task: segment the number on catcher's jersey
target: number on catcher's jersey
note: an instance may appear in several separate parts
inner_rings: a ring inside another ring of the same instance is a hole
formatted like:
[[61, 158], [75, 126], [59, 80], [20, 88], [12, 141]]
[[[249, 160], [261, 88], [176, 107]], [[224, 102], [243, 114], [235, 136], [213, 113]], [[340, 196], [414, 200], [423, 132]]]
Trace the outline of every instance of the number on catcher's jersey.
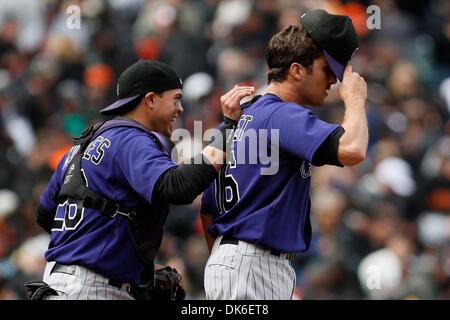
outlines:
[[221, 170], [219, 175], [216, 181], [216, 200], [220, 213], [224, 213], [230, 210], [239, 200], [239, 187], [237, 182], [234, 177], [230, 174], [226, 174], [227, 169], [229, 165], [227, 165]]
[[84, 215], [84, 209], [81, 203], [71, 203], [67, 200], [58, 206], [54, 220], [52, 231], [56, 231], [75, 230], [79, 225], [83, 219]]

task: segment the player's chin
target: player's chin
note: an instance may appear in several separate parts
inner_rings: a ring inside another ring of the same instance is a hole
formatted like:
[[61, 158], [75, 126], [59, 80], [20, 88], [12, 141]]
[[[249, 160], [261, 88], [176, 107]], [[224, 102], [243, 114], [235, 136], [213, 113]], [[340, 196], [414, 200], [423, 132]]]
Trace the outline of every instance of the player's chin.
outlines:
[[328, 97], [328, 93], [330, 93], [326, 90], [324, 90], [322, 95], [319, 98], [318, 96], [319, 103], [318, 101], [318, 106], [324, 106], [326, 101]]
[[173, 131], [175, 127], [175, 122], [173, 122], [171, 121], [166, 128], [165, 133], [166, 135], [170, 137], [171, 136]]
[[313, 105], [317, 107], [321, 107], [324, 106], [325, 102], [325, 100], [326, 96], [321, 96], [323, 97], [318, 97]]

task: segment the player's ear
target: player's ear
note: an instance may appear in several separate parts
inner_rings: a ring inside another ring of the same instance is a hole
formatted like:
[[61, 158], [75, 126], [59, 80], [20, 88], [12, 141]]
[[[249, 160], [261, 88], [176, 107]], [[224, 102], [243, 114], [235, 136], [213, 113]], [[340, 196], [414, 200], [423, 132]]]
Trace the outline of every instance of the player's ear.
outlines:
[[148, 93], [144, 96], [144, 100], [147, 106], [149, 106], [151, 108], [155, 107], [154, 106], [154, 102], [155, 94], [154, 92], [150, 92]]
[[292, 63], [290, 67], [289, 72], [292, 76], [294, 78], [299, 81], [302, 80], [304, 73], [307, 70], [299, 63]]

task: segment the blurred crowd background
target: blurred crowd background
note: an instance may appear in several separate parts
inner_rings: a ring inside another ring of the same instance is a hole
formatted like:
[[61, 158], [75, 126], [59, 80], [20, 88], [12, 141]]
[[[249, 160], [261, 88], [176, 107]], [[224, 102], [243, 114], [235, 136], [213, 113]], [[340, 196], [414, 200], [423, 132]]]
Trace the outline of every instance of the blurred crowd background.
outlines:
[[[363, 1], [241, 0], [87, 0], [69, 1], [47, 0], [0, 0], [0, 299], [26, 299], [23, 283], [28, 280], [41, 280], [45, 262], [43, 256], [50, 238], [34, 222], [34, 212], [38, 198], [61, 157], [71, 147], [71, 137], [78, 135], [89, 124], [102, 119], [97, 111], [114, 100], [117, 77], [126, 67], [140, 58], [162, 60], [177, 69], [184, 81], [183, 114], [177, 125], [192, 130], [194, 120], [202, 120], [203, 131], [216, 126], [221, 119], [219, 97], [237, 83], [252, 84], [262, 93], [266, 85], [265, 46], [272, 35], [289, 24], [297, 24], [302, 13], [310, 9], [323, 8], [332, 13], [351, 15], [360, 38], [360, 48], [352, 63], [354, 69], [365, 77], [368, 85], [368, 113], [370, 140], [367, 159], [358, 167], [338, 168], [327, 166], [313, 169], [312, 207], [313, 241], [310, 251], [296, 256], [292, 264], [298, 273], [295, 299], [450, 299], [450, 2], [445, 0], [418, 1], [396, 0]], [[203, 268], [209, 255], [199, 224], [199, 197], [191, 206], [172, 206], [157, 263], [171, 265], [182, 273], [189, 299], [204, 299]], [[324, 109], [313, 109], [321, 118], [334, 123], [341, 122], [344, 110], [335, 85]], [[380, 29], [367, 29], [366, 19], [372, 15], [365, 11], [370, 4], [380, 8]], [[81, 21], [78, 29], [69, 28], [73, 11], [66, 11], [71, 4], [81, 7]]]

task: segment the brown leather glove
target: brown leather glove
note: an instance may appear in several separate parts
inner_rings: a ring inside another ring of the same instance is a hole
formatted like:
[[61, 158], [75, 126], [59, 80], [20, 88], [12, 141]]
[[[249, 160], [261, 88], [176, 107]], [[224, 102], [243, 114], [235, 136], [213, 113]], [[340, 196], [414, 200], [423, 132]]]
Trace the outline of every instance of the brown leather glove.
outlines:
[[186, 291], [182, 284], [182, 277], [175, 268], [171, 268], [172, 267], [168, 266], [154, 271], [154, 286], [151, 291], [153, 300], [184, 300], [186, 295]]

